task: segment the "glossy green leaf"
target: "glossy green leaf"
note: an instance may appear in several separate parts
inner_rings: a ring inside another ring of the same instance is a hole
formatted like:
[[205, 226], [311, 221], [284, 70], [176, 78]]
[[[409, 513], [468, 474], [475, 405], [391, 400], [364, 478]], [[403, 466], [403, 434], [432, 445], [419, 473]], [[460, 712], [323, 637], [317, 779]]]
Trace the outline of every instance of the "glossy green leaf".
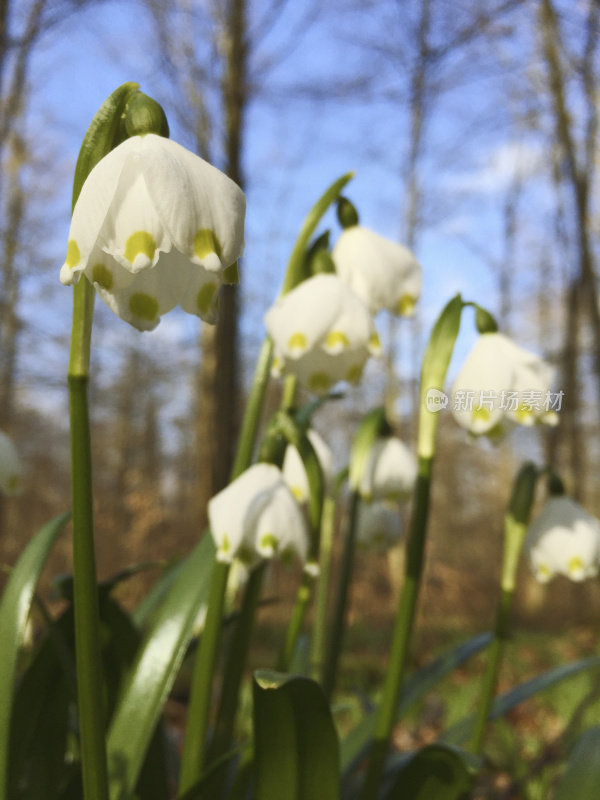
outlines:
[[473, 775], [468, 762], [461, 752], [446, 745], [433, 744], [420, 749], [395, 775], [391, 788], [385, 793], [385, 800], [467, 800], [472, 783]]
[[[403, 714], [408, 708], [422, 697], [434, 686], [457, 667], [489, 645], [491, 638], [490, 633], [484, 633], [451, 648], [412, 675], [405, 683], [403, 687], [398, 708], [398, 715]], [[376, 711], [370, 711], [342, 742], [341, 747], [341, 754], [342, 774], [351, 770], [364, 755], [374, 734], [376, 715]]]
[[254, 726], [256, 785], [255, 800], [315, 800], [338, 800], [340, 792], [339, 763], [339, 744], [328, 704], [323, 692], [317, 683], [307, 678], [263, 670], [254, 674]]
[[210, 536], [204, 536], [177, 574], [176, 580], [153, 618], [152, 623], [145, 635], [127, 680], [109, 728], [107, 743], [110, 778], [110, 800], [128, 800], [133, 797], [136, 783], [145, 754], [161, 713], [166, 698], [176, 676], [190, 639], [194, 623], [202, 603], [205, 599], [215, 547]]
[[70, 515], [66, 513], [57, 517], [42, 527], [26, 547], [9, 576], [0, 604], [0, 694], [0, 800], [5, 800], [7, 789], [7, 775], [9, 736], [14, 689], [14, 685], [19, 653], [21, 647], [33, 596], [41, 571], [52, 547]]
[[[489, 719], [493, 720], [505, 715], [519, 704], [562, 681], [587, 670], [600, 670], [600, 656], [594, 656], [579, 661], [553, 668], [514, 688], [497, 697], [493, 704]], [[474, 722], [474, 716], [472, 715], [458, 722], [442, 735], [441, 740], [457, 744], [464, 741], [470, 736]]]
[[578, 739], [571, 753], [564, 773], [559, 783], [553, 800], [589, 800], [598, 796], [600, 792], [600, 726], [595, 726], [585, 731]]

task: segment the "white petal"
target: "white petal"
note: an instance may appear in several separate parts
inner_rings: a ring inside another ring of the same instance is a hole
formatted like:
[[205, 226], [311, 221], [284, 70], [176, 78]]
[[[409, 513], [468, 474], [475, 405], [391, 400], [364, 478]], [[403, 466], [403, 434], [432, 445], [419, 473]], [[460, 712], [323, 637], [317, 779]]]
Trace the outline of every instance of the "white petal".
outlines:
[[[298, 502], [304, 502], [308, 500], [309, 494], [308, 478], [301, 458], [295, 447], [289, 445], [286, 449], [282, 469], [284, 477], [294, 496]], [[333, 456], [330, 449], [319, 434], [311, 429], [306, 433], [313, 446], [323, 474], [323, 478], [326, 486], [330, 485], [333, 478]]]
[[361, 226], [353, 226], [343, 231], [338, 239], [332, 253], [338, 274], [344, 279], [374, 314], [384, 308], [396, 313], [406, 313], [417, 300], [421, 291], [421, 268], [413, 253], [405, 247]]
[[[207, 162], [171, 140], [150, 134], [143, 138], [143, 171], [148, 190], [159, 215], [169, 232], [178, 250], [207, 268], [213, 270], [230, 265], [240, 257], [243, 251], [244, 229], [245, 197], [242, 191], [230, 178]], [[218, 262], [194, 251], [194, 240], [199, 230], [212, 231], [218, 243]]]
[[384, 437], [376, 440], [370, 451], [359, 488], [362, 496], [370, 500], [396, 500], [407, 499], [412, 493], [417, 475], [417, 466], [414, 454], [407, 446], [396, 437]]
[[303, 282], [290, 292], [278, 300], [265, 314], [265, 324], [279, 351], [289, 358], [297, 358], [324, 338], [331, 330], [340, 314], [340, 309], [346, 288], [335, 275], [317, 275]]
[[[91, 171], [83, 185], [73, 212], [69, 234], [69, 253], [61, 272], [61, 282], [66, 283], [76, 282], [77, 278], [68, 280], [69, 272], [77, 272], [86, 268], [88, 258], [96, 244], [100, 232], [104, 224], [116, 191], [122, 171], [130, 156], [139, 146], [139, 137], [132, 137], [107, 154]], [[75, 242], [78, 258], [74, 256], [74, 250], [70, 243]]]

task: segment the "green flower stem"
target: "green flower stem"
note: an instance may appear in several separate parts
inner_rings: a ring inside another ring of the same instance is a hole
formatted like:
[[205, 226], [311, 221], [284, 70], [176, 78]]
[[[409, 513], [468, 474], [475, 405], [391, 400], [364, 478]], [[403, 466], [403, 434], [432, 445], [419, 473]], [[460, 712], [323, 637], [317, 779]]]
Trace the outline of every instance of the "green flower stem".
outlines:
[[316, 680], [322, 680], [325, 661], [327, 628], [328, 591], [330, 581], [333, 546], [333, 540], [336, 506], [336, 502], [334, 496], [326, 496], [324, 501], [321, 530], [321, 537], [319, 559], [319, 570], [315, 602], [315, 617], [313, 627], [311, 645], [311, 677]]
[[217, 655], [229, 568], [229, 564], [215, 560], [212, 571], [205, 625], [201, 635], [200, 643], [194, 663], [189, 706], [182, 758], [179, 788], [180, 795], [191, 789], [201, 778], [205, 764], [205, 759], [211, 700], [212, 679]]
[[252, 385], [246, 405], [239, 438], [236, 455], [230, 477], [232, 481], [236, 478], [250, 466], [264, 402], [265, 395], [270, 375], [270, 370], [273, 354], [273, 341], [269, 338], [265, 338], [257, 362]]
[[249, 576], [236, 628], [236, 632], [225, 668], [222, 684], [219, 711], [215, 728], [215, 735], [210, 750], [210, 761], [214, 760], [228, 748], [232, 737], [234, 722], [238, 704], [238, 691], [245, 667], [247, 653], [252, 635], [254, 622], [261, 592], [266, 563], [262, 562], [253, 569]]
[[83, 786], [85, 800], [108, 800], [108, 776], [105, 737], [105, 715], [99, 639], [99, 621], [94, 536], [91, 452], [88, 400], [89, 368], [93, 312], [94, 290], [87, 280], [83, 279], [74, 288], [73, 322], [68, 377], [70, 417], [73, 544], [73, 591], [78, 702]]
[[331, 205], [338, 197], [344, 187], [353, 178], [353, 173], [348, 173], [335, 181], [323, 194], [315, 204], [304, 221], [289, 260], [281, 293], [283, 295], [292, 290], [304, 277], [304, 264], [307, 250], [310, 239], [322, 217]]
[[418, 474], [415, 487], [410, 534], [407, 543], [405, 577], [394, 627], [389, 661], [385, 681], [376, 719], [374, 738], [361, 799], [368, 800], [376, 797], [383, 772], [393, 728], [397, 714], [397, 704], [405, 674], [422, 574], [428, 517], [430, 489], [436, 444], [439, 415], [428, 408], [427, 397], [431, 389], [442, 391], [459, 330], [464, 302], [459, 294], [447, 303], [434, 325], [424, 357], [420, 379], [419, 423], [417, 449], [418, 457]]
[[353, 490], [350, 499], [350, 505], [346, 539], [340, 570], [339, 586], [334, 611], [329, 647], [323, 677], [323, 688], [326, 696], [331, 699], [334, 689], [339, 658], [343, 643], [348, 600], [353, 568], [356, 543], [358, 512], [360, 497], [358, 490]]
[[486, 726], [494, 698], [501, 661], [506, 640], [508, 636], [510, 612], [515, 591], [502, 589], [497, 611], [494, 635], [488, 654], [488, 659], [482, 681], [481, 697], [479, 702], [471, 740], [471, 751], [477, 755], [481, 754]]
[[315, 580], [315, 575], [304, 569], [291, 616], [286, 632], [285, 638], [278, 659], [276, 669], [281, 672], [287, 672], [290, 668], [304, 620], [312, 595], [312, 591]]
[[501, 593], [498, 605], [493, 640], [489, 650], [488, 659], [482, 681], [481, 697], [478, 708], [471, 740], [471, 749], [477, 755], [481, 754], [486, 726], [493, 701], [505, 643], [508, 635], [510, 612], [516, 584], [516, 579], [519, 561], [533, 503], [537, 479], [541, 473], [533, 462], [526, 462], [519, 471], [515, 480], [507, 512], [505, 517], [504, 546], [501, 581]]
[[387, 672], [381, 699], [379, 703], [374, 737], [367, 774], [361, 797], [365, 800], [370, 800], [376, 796], [383, 771], [393, 727], [396, 721], [398, 701], [404, 679], [423, 567], [433, 458], [419, 457], [418, 474], [415, 490], [413, 513], [410, 533], [407, 546], [405, 578], [400, 598], [398, 613], [396, 617]]

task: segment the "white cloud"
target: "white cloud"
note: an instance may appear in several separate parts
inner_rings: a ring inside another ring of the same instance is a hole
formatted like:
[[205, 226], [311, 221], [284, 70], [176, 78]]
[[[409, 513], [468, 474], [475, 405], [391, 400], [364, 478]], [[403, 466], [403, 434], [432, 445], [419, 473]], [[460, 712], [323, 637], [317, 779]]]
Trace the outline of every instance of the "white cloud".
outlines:
[[509, 141], [498, 146], [489, 153], [479, 159], [479, 164], [470, 170], [448, 176], [446, 182], [449, 189], [473, 193], [494, 193], [506, 190], [517, 177], [523, 180], [530, 178], [542, 167], [542, 153], [539, 147], [533, 144], [519, 141]]

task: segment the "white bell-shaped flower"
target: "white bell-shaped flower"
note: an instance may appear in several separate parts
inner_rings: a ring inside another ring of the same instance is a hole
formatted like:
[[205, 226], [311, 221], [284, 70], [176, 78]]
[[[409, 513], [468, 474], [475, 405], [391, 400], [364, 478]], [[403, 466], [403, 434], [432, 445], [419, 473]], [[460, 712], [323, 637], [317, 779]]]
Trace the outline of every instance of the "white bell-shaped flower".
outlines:
[[240, 188], [223, 173], [177, 143], [155, 134], [130, 137], [106, 155], [91, 171], [83, 186], [73, 212], [66, 259], [60, 271], [60, 281], [65, 284], [77, 283], [83, 272], [110, 308], [125, 320], [140, 330], [152, 330], [159, 322], [161, 316], [177, 305], [209, 322], [215, 322], [219, 289], [224, 280], [224, 273], [239, 257], [243, 251], [245, 198]]
[[332, 251], [332, 257], [339, 275], [365, 303], [373, 314], [385, 309], [399, 315], [411, 315], [421, 292], [422, 270], [413, 253], [406, 247], [383, 237], [369, 229], [357, 224], [344, 229], [340, 235]]
[[217, 560], [231, 562], [235, 557], [250, 566], [261, 558], [279, 557], [285, 561], [297, 555], [304, 564], [308, 555], [309, 537], [307, 523], [300, 507], [294, 498], [279, 468], [271, 464], [259, 463], [252, 466], [208, 502], [208, 514], [211, 532], [217, 548]]
[[20, 489], [20, 460], [16, 449], [12, 441], [4, 432], [0, 431], [0, 491], [7, 495], [14, 495], [19, 493]]
[[274, 344], [273, 374], [290, 373], [296, 375], [300, 383], [316, 394], [326, 394], [338, 381], [359, 382], [366, 362], [370, 354], [377, 355], [382, 351], [372, 317], [365, 305], [340, 278], [332, 274], [319, 274], [304, 281], [277, 301], [265, 314], [265, 324]]
[[362, 474], [358, 488], [362, 499], [368, 502], [379, 500], [385, 500], [390, 502], [408, 499], [412, 494], [417, 475], [417, 462], [414, 454], [398, 437], [380, 437], [375, 440], [369, 452]]
[[517, 345], [502, 333], [481, 333], [466, 359], [455, 381], [452, 391], [452, 406], [454, 415], [459, 424], [474, 435], [488, 434], [492, 436], [502, 434], [506, 428], [516, 424], [530, 426], [539, 422], [554, 425], [558, 420], [556, 399], [560, 399], [559, 393], [550, 392], [554, 370], [535, 354]]
[[538, 581], [547, 582], [556, 574], [562, 574], [575, 581], [580, 581], [597, 575], [600, 563], [600, 522], [571, 498], [562, 495], [549, 498], [539, 515], [530, 525], [525, 542], [525, 548], [533, 571]]
[[357, 530], [357, 542], [360, 547], [384, 550], [393, 546], [400, 541], [403, 531], [403, 520], [397, 506], [383, 501], [374, 501], [372, 502], [361, 502], [358, 509]]
[[[294, 446], [288, 445], [285, 452], [282, 468], [283, 474], [294, 496], [298, 502], [303, 503], [309, 499], [309, 485], [306, 471], [300, 455]], [[314, 449], [322, 471], [325, 487], [330, 486], [333, 479], [333, 455], [329, 447], [318, 433], [312, 429], [308, 429], [307, 435]]]

